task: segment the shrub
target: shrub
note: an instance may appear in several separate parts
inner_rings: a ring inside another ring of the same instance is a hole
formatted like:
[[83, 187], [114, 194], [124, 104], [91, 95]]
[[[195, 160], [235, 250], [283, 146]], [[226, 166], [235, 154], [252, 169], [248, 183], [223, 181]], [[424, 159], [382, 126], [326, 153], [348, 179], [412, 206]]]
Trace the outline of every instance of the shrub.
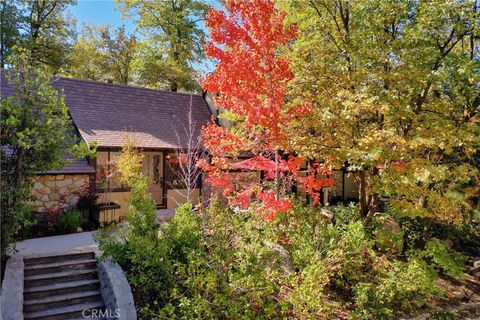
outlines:
[[392, 262], [385, 261], [377, 265], [371, 274], [372, 276], [368, 282], [364, 281], [357, 283], [354, 288], [354, 297], [356, 308], [353, 314], [355, 318], [364, 319], [385, 319], [390, 318], [393, 314], [394, 310], [409, 310], [423, 306], [432, 296], [439, 292], [435, 284], [436, 276], [423, 260], [414, 259], [404, 263], [396, 261]]
[[334, 216], [335, 224], [338, 225], [346, 225], [353, 221], [360, 221], [361, 219], [359, 212], [354, 203], [348, 203], [350, 204], [346, 205], [341, 204], [334, 208]]
[[141, 176], [133, 183], [131, 191], [131, 197], [126, 214], [129, 225], [129, 236], [136, 237], [144, 236], [155, 237], [156, 227], [157, 229], [156, 214], [156, 204], [151, 194], [148, 190], [148, 184], [147, 177]]
[[98, 219], [99, 208], [97, 202], [99, 195], [95, 189], [90, 186], [83, 190], [79, 195], [79, 198], [76, 207], [81, 213], [86, 212], [88, 213], [88, 218], [89, 222], [97, 221]]
[[328, 297], [327, 290], [326, 288], [330, 280], [330, 275], [326, 269], [322, 261], [318, 261], [310, 264], [299, 272], [298, 276], [294, 277], [291, 283], [292, 290], [287, 297], [288, 302], [291, 304], [292, 311], [291, 312], [293, 317], [297, 319], [320, 319], [328, 317], [334, 310], [334, 306]]
[[[172, 221], [154, 229], [149, 222], [146, 228], [137, 214], [129, 216], [132, 221], [122, 243], [113, 238], [102, 249], [122, 265], [133, 288], [140, 315], [144, 318], [218, 319], [327, 319], [349, 311], [351, 318], [366, 319], [380, 319], [393, 317], [397, 311], [406, 311], [424, 306], [439, 291], [434, 283], [438, 276], [435, 268], [452, 269], [451, 261], [447, 259], [444, 250], [434, 245], [427, 245], [427, 250], [411, 251], [404, 261], [394, 260], [374, 250], [374, 241], [371, 231], [363, 225], [354, 206], [343, 206], [334, 211], [334, 222], [325, 219], [315, 208], [296, 203], [290, 212], [280, 214], [273, 223], [263, 221], [263, 215], [254, 211], [238, 212], [221, 206], [219, 202], [213, 201], [210, 207], [199, 216], [189, 204], [181, 205]], [[145, 213], [150, 206], [143, 202], [135, 209]], [[149, 230], [155, 232], [132, 232], [132, 230]], [[134, 198], [131, 205], [138, 202]], [[142, 199], [149, 203], [148, 197]]]
[[69, 233], [76, 232], [78, 228], [82, 225], [83, 221], [82, 215], [78, 210], [74, 209], [60, 213], [58, 216], [58, 228], [60, 233]]
[[379, 251], [393, 255], [397, 255], [403, 253], [404, 249], [403, 247], [404, 243], [404, 232], [401, 227], [400, 224], [391, 217], [386, 215], [379, 215], [373, 219], [374, 230], [374, 234], [376, 242], [376, 247]]
[[[1, 236], [0, 243], [0, 260], [6, 261], [7, 248], [18, 239], [19, 236], [28, 236], [28, 231], [35, 225], [35, 221], [32, 215], [33, 209], [31, 206], [31, 202], [33, 199], [31, 193], [31, 187], [32, 183], [30, 181], [26, 181], [16, 186], [11, 185], [6, 182], [6, 177], [2, 176], [2, 181], [0, 181], [0, 209], [0, 232]], [[2, 175], [4, 170], [3, 165], [6, 159], [2, 149], [0, 153], [2, 160]], [[15, 202], [11, 199], [18, 199]]]
[[59, 230], [58, 224], [59, 216], [65, 211], [57, 207], [52, 207], [42, 212], [34, 213], [33, 215], [35, 223], [31, 230], [31, 234], [25, 234], [25, 238], [35, 237], [39, 237], [50, 236], [58, 234]]
[[142, 175], [142, 163], [143, 155], [139, 150], [135, 148], [134, 140], [128, 136], [125, 137], [122, 149], [122, 154], [118, 161], [119, 175], [118, 179], [122, 183], [131, 186], [135, 184], [138, 177]]
[[428, 260], [432, 266], [434, 266], [439, 269], [447, 275], [456, 278], [461, 278], [463, 275], [465, 261], [465, 257], [458, 253], [449, 250], [447, 246], [442, 242], [438, 240], [432, 240], [427, 242], [425, 246], [425, 250], [413, 250], [409, 253], [413, 258], [417, 258]]
[[476, 256], [480, 255], [480, 210], [474, 210], [463, 215], [464, 224], [459, 225], [455, 225], [442, 222], [430, 218], [406, 217], [396, 208], [389, 206], [387, 209], [387, 213], [395, 218], [395, 220], [399, 221], [405, 233], [406, 247], [414, 247], [423, 249], [427, 241], [431, 239], [438, 239], [452, 244], [452, 249], [469, 255]]

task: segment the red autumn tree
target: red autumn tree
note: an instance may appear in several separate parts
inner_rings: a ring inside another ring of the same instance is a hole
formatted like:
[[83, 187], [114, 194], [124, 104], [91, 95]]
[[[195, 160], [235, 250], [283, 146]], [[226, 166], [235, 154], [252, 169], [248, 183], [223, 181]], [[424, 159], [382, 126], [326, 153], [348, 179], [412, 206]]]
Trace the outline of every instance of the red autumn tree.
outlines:
[[[228, 0], [224, 2], [224, 10], [211, 10], [206, 24], [210, 31], [211, 40], [206, 47], [206, 54], [217, 62], [214, 72], [208, 75], [203, 83], [204, 89], [209, 92], [220, 93], [215, 100], [217, 108], [227, 111], [227, 115], [234, 123], [233, 128], [223, 128], [213, 123], [203, 128], [202, 136], [206, 147], [212, 155], [212, 161], [200, 163], [203, 169], [209, 173], [208, 183], [223, 190], [223, 195], [229, 199], [231, 204], [244, 208], [249, 206], [253, 197], [261, 207], [269, 220], [275, 218], [277, 212], [289, 210], [290, 201], [283, 187], [290, 184], [295, 180], [303, 182], [307, 191], [313, 194], [319, 191], [321, 187], [329, 184], [330, 180], [317, 180], [313, 175], [306, 179], [299, 179], [298, 168], [305, 160], [292, 156], [286, 156], [288, 136], [284, 134], [286, 128], [311, 111], [309, 103], [299, 104], [288, 108], [284, 105], [287, 83], [293, 78], [288, 59], [280, 55], [281, 49], [295, 36], [295, 29], [292, 25], [285, 27], [284, 22], [285, 13], [278, 11], [271, 0], [258, 0], [250, 2], [241, 0]], [[230, 169], [243, 170], [260, 170], [265, 172], [265, 179], [261, 184], [257, 181], [240, 184], [229, 173]], [[248, 160], [236, 162], [236, 157], [242, 152], [248, 152], [254, 156]], [[322, 171], [318, 165], [314, 170]]]

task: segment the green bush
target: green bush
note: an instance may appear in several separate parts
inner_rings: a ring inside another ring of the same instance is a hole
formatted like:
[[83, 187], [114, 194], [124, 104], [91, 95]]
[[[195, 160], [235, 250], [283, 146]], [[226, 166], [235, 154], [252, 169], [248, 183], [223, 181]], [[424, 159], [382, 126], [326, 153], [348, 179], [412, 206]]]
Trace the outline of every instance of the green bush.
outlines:
[[417, 217], [413, 218], [403, 216], [399, 210], [391, 206], [387, 207], [387, 213], [395, 218], [396, 221], [399, 221], [405, 233], [406, 247], [412, 247], [424, 249], [426, 241], [433, 239], [438, 239], [444, 242], [449, 242], [451, 249], [473, 256], [480, 256], [480, 211], [479, 209], [464, 213], [464, 222], [459, 225], [455, 225], [437, 221], [431, 218], [421, 218]]
[[406, 311], [417, 308], [422, 306], [439, 291], [435, 285], [436, 275], [427, 265], [423, 260], [411, 260], [405, 263], [397, 261], [390, 262], [386, 261], [377, 264], [370, 274], [371, 276], [368, 280], [359, 282], [355, 285], [354, 290], [355, 309], [353, 313], [354, 318], [363, 319], [387, 319], [392, 317], [394, 310], [399, 311], [401, 310]]
[[[214, 201], [208, 209], [200, 214], [194, 212], [190, 203], [180, 206], [171, 222], [154, 229], [150, 223], [144, 224], [148, 219], [139, 219], [140, 208], [150, 208], [148, 197], [139, 202], [134, 199], [131, 203], [134, 214], [129, 216], [132, 222], [122, 241], [112, 238], [102, 244], [103, 251], [121, 264], [134, 291], [141, 318], [153, 319], [314, 319], [331, 318], [347, 310], [353, 319], [383, 319], [395, 317], [395, 312], [421, 308], [440, 291], [436, 288], [437, 269], [456, 270], [442, 248], [432, 244], [426, 246], [426, 250], [411, 251], [404, 261], [396, 260], [374, 250], [375, 242], [371, 231], [363, 225], [354, 206], [340, 207], [334, 211], [333, 223], [326, 219], [314, 208], [296, 203], [290, 212], [282, 214], [273, 222], [265, 222], [256, 211], [236, 212]], [[141, 233], [137, 230], [151, 231]]]
[[414, 258], [420, 258], [429, 261], [431, 265], [442, 271], [445, 274], [454, 278], [460, 278], [463, 276], [465, 261], [465, 257], [460, 254], [455, 252], [451, 250], [442, 242], [438, 240], [432, 240], [427, 242], [425, 246], [425, 250], [412, 250], [409, 254]]
[[147, 177], [141, 176], [134, 181], [131, 191], [131, 198], [129, 202], [126, 214], [129, 225], [129, 236], [134, 237], [141, 237], [143, 236], [154, 237], [157, 228], [156, 215], [156, 204], [151, 194], [148, 189], [148, 181]]
[[69, 233], [76, 232], [78, 228], [82, 225], [83, 221], [82, 215], [78, 210], [74, 209], [70, 210], [69, 210], [62, 213], [58, 216], [58, 228], [60, 233]]

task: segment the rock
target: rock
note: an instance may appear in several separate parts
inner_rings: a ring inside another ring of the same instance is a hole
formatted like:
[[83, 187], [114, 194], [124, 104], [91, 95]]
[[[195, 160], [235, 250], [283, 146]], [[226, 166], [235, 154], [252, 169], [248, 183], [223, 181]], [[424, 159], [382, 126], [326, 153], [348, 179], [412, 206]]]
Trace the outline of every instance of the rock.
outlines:
[[456, 299], [460, 300], [465, 298], [466, 295], [464, 291], [462, 290], [455, 290], [448, 293], [448, 294], [450, 298]]
[[34, 190], [38, 190], [43, 188], [45, 186], [41, 183], [37, 182], [35, 182], [33, 188]]
[[40, 193], [41, 194], [49, 194], [51, 193], [51, 189], [49, 187], [45, 186], [44, 186], [41, 188], [36, 190], [36, 192]]
[[34, 197], [40, 199], [43, 194], [40, 193], [35, 190], [34, 191], [33, 189], [32, 194]]
[[332, 220], [334, 215], [331, 209], [326, 207], [321, 208], [321, 209], [319, 214], [323, 217], [325, 217], [330, 223]]
[[402, 253], [403, 249], [403, 239], [404, 233], [400, 226], [396, 221], [391, 218], [381, 214], [376, 216], [376, 221], [377, 227], [375, 231], [376, 244], [378, 249], [383, 252], [393, 254], [398, 254]]
[[55, 180], [63, 180], [65, 177], [65, 175], [62, 175], [60, 174], [55, 176]]
[[44, 204], [44, 207], [47, 209], [53, 208], [56, 204], [56, 203], [50, 201], [46, 201]]
[[[293, 264], [292, 264], [290, 256], [287, 250], [284, 249], [281, 245], [272, 243], [267, 241], [266, 246], [273, 250], [274, 259], [278, 259], [279, 265], [277, 265], [281, 270], [284, 274], [288, 275], [294, 271]], [[273, 264], [270, 265], [273, 266]]]
[[77, 227], [76, 232], [83, 232], [83, 229], [81, 227]]
[[48, 195], [44, 195], [39, 199], [42, 201], [49, 201], [50, 199]]
[[75, 175], [74, 177], [73, 175], [73, 180], [76, 181], [82, 179], [86, 179], [87, 176], [83, 175]]
[[43, 204], [43, 202], [39, 200], [36, 200], [33, 205], [36, 207], [41, 207]]
[[480, 270], [480, 259], [473, 262], [473, 269], [472, 269], [473, 271]]
[[60, 199], [60, 195], [57, 193], [53, 193], [49, 196], [50, 200], [50, 201], [54, 201], [58, 202]]
[[63, 209], [68, 208], [69, 205], [65, 203], [61, 203], [57, 205], [60, 207], [58, 208]]
[[65, 178], [65, 179], [58, 181], [56, 181], [56, 185], [59, 187], [65, 187], [71, 185], [73, 182], [74, 181], [70, 178]]
[[61, 187], [58, 191], [59, 194], [62, 195], [68, 195], [69, 193], [69, 189], [66, 187]]
[[79, 196], [75, 195], [76, 196], [72, 196], [69, 201], [69, 204], [73, 206], [75, 206], [77, 203], [79, 199]]
[[51, 189], [56, 187], [56, 183], [55, 180], [48, 180], [44, 182], [44, 185], [50, 188], [51, 188]]
[[75, 187], [84, 187], [82, 186], [86, 185], [87, 182], [83, 179], [78, 179], [80, 180], [75, 181], [74, 184]]

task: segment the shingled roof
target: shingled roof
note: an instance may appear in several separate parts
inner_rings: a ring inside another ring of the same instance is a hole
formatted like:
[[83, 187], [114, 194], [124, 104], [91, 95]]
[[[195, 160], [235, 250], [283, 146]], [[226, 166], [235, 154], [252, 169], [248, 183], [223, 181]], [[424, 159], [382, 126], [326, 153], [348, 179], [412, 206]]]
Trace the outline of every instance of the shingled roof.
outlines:
[[[90, 145], [96, 142], [98, 147], [121, 147], [126, 133], [132, 138], [138, 148], [176, 148], [180, 145], [185, 145], [186, 139], [182, 126], [188, 125], [188, 110], [191, 102], [193, 121], [196, 125], [195, 132], [199, 135], [201, 127], [209, 121], [211, 116], [208, 106], [202, 96], [195, 94], [176, 93], [100, 82], [67, 78], [58, 78], [53, 81], [53, 86], [64, 94], [71, 116], [83, 139]], [[2, 97], [12, 93], [12, 89], [2, 75]]]
[[[36, 174], [49, 174], [53, 175], [58, 174], [95, 174], [95, 167], [91, 166], [86, 158], [76, 159], [67, 153], [62, 154], [62, 159], [67, 163], [64, 167], [57, 169], [47, 170], [41, 171], [37, 171]], [[6, 145], [2, 145], [1, 149], [6, 157], [10, 157], [13, 151], [10, 147]]]
[[94, 174], [95, 172], [95, 168], [88, 163], [87, 159], [83, 158], [82, 159], [76, 160], [71, 160], [67, 165], [62, 168], [55, 170], [49, 170], [45, 171], [37, 172], [37, 174], [48, 174], [52, 175], [59, 174]]

